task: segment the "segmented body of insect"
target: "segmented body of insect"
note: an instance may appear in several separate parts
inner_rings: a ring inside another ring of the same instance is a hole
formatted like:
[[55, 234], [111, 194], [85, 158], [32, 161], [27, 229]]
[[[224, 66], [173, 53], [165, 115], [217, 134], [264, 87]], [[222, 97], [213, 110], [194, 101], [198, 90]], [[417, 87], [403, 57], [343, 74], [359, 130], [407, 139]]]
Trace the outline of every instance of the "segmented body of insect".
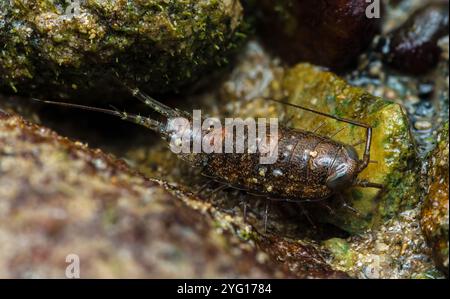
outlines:
[[[358, 122], [333, 116], [304, 107], [285, 102], [275, 101], [283, 104], [291, 106], [357, 126], [366, 130], [366, 136], [364, 153], [361, 160], [354, 147], [317, 134], [311, 131], [299, 130], [281, 126], [278, 131], [278, 158], [274, 164], [260, 165], [259, 155], [255, 153], [225, 153], [221, 154], [195, 153], [189, 153], [179, 154], [179, 157], [193, 166], [201, 168], [204, 175], [229, 187], [245, 191], [251, 194], [265, 197], [274, 201], [302, 202], [323, 200], [340, 193], [344, 189], [354, 186], [377, 188], [382, 189], [382, 185], [358, 179], [358, 175], [370, 164], [370, 155], [372, 128], [368, 125]], [[168, 124], [149, 118], [118, 111], [58, 102], [42, 101], [46, 103], [95, 111], [110, 114], [146, 127], [160, 134], [165, 140], [169, 141], [185, 133], [168, 128]], [[192, 121], [192, 115], [184, 111], [171, 108], [159, 102], [137, 89], [129, 88], [133, 95], [167, 119], [184, 117]], [[225, 132], [218, 138], [224, 138]], [[210, 132], [205, 130], [205, 134]]]

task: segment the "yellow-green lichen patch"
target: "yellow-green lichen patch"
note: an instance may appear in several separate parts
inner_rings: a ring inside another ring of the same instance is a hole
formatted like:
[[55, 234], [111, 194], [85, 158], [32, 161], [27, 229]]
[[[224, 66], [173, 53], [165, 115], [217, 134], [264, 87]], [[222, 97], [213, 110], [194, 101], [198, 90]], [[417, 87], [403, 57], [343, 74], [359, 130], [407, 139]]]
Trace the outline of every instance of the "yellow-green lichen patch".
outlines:
[[347, 270], [350, 267], [355, 264], [355, 253], [351, 250], [350, 245], [347, 241], [339, 238], [335, 238], [325, 241], [323, 244], [326, 249], [330, 251], [333, 257], [335, 267], [338, 269], [343, 269]]
[[[349, 205], [356, 209], [358, 213], [346, 207], [342, 202], [334, 198], [327, 201], [334, 213], [325, 209], [311, 205], [316, 218], [333, 224], [351, 233], [358, 233], [373, 227], [394, 216], [400, 211], [414, 206], [419, 201], [419, 177], [416, 165], [416, 155], [414, 142], [409, 130], [408, 118], [400, 105], [373, 96], [362, 89], [351, 86], [336, 75], [309, 64], [300, 64], [283, 72], [274, 66], [266, 71], [273, 70], [270, 83], [249, 101], [236, 100], [231, 107], [229, 113], [235, 116], [246, 117], [278, 117], [283, 125], [310, 131], [316, 130], [319, 134], [350, 145], [359, 144], [355, 149], [362, 158], [366, 131], [362, 128], [281, 104], [276, 104], [263, 98], [268, 97], [308, 107], [325, 113], [366, 123], [373, 127], [371, 159], [377, 163], [372, 163], [359, 175], [359, 179], [364, 179], [375, 183], [384, 184], [385, 188], [382, 193], [377, 189], [370, 188], [350, 187], [344, 193], [344, 197]], [[232, 84], [227, 84], [224, 94], [228, 97], [236, 97], [237, 88], [228, 88]]]
[[[344, 207], [342, 203], [332, 202], [332, 206], [337, 214], [322, 217], [327, 220], [350, 232], [360, 232], [393, 216], [404, 208], [413, 206], [419, 200], [417, 169], [413, 166], [416, 157], [414, 143], [410, 134], [408, 120], [401, 106], [373, 96], [358, 88], [353, 87], [332, 73], [326, 72], [307, 64], [301, 64], [288, 71], [283, 81], [283, 89], [288, 98], [289, 102], [309, 107], [315, 110], [366, 123], [373, 127], [371, 159], [377, 163], [371, 163], [359, 176], [358, 178], [385, 185], [383, 192], [372, 188], [349, 188], [345, 193], [345, 198], [349, 204], [359, 211], [360, 215]], [[365, 129], [350, 125], [328, 118], [319, 116], [293, 108], [289, 108], [288, 115], [295, 115], [292, 121], [292, 126], [309, 130], [313, 130], [321, 126], [318, 132], [326, 136], [336, 135], [333, 138], [347, 144], [357, 144], [365, 139]], [[361, 158], [364, 144], [360, 144], [356, 148]]]

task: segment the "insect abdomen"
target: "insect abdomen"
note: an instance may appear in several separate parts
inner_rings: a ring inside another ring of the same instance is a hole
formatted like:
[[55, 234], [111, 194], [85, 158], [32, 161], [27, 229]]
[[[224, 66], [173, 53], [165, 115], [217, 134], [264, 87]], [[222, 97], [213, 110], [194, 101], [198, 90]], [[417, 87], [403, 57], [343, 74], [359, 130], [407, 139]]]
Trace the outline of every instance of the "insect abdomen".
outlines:
[[332, 140], [318, 136], [310, 132], [280, 128], [278, 145], [278, 160], [273, 164], [264, 165], [260, 163], [260, 154], [216, 154], [205, 157], [203, 173], [236, 188], [260, 195], [266, 195], [273, 198], [290, 199], [321, 199], [329, 197], [333, 192], [325, 184], [329, 167], [341, 148], [340, 144]]

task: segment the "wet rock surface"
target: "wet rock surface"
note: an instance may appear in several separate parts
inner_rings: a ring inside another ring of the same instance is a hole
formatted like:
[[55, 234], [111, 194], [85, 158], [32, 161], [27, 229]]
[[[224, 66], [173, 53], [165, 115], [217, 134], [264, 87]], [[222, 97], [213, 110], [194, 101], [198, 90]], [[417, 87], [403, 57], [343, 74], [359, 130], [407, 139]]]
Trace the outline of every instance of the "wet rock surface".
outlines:
[[[343, 273], [333, 271], [320, 255], [317, 249], [309, 245], [296, 244], [275, 249], [273, 244], [281, 245], [260, 234], [247, 225], [217, 211], [208, 204], [156, 180], [150, 181], [132, 170], [123, 162], [98, 150], [89, 149], [86, 145], [63, 138], [50, 130], [27, 122], [18, 116], [0, 112], [0, 189], [1, 239], [0, 276], [4, 278], [31, 277], [64, 277], [67, 254], [76, 254], [80, 257], [82, 277], [136, 278], [249, 277], [257, 278], [272, 277], [346, 277]], [[278, 262], [268, 256], [283, 255], [292, 248], [296, 249], [301, 258], [294, 261]], [[303, 267], [289, 266], [295, 262]]]
[[[427, 73], [419, 76], [412, 76], [397, 72], [386, 64], [382, 62], [382, 55], [376, 51], [372, 51], [360, 57], [358, 68], [346, 74], [344, 77], [351, 85], [361, 87], [371, 94], [399, 104], [403, 106], [407, 112], [411, 123], [411, 130], [415, 139], [418, 153], [421, 158], [434, 148], [433, 144], [436, 137], [435, 133], [443, 124], [448, 119], [449, 79], [448, 65], [449, 53], [449, 43], [448, 36], [439, 39], [438, 45], [441, 49], [441, 53], [438, 64], [434, 69]], [[419, 2], [407, 9], [403, 6], [399, 6], [398, 10], [409, 10], [411, 14], [423, 4]], [[393, 17], [397, 18], [399, 13], [396, 9], [397, 13], [391, 12]], [[387, 31], [393, 30], [387, 26]], [[377, 45], [377, 40], [373, 42]], [[401, 15], [405, 14], [403, 11]]]
[[361, 89], [352, 87], [335, 75], [307, 64], [301, 64], [292, 68], [273, 72], [267, 70], [267, 77], [273, 79], [252, 99], [244, 102], [236, 100], [240, 97], [237, 82], [225, 84], [224, 93], [239, 103], [229, 109], [243, 118], [253, 115], [260, 117], [277, 117], [287, 120], [287, 126], [310, 131], [316, 131], [319, 135], [331, 137], [345, 144], [360, 144], [356, 149], [361, 158], [365, 137], [366, 130], [295, 108], [278, 105], [264, 99], [266, 97], [280, 99], [333, 115], [366, 123], [373, 127], [373, 143], [371, 153], [371, 160], [376, 161], [367, 167], [358, 178], [385, 185], [383, 192], [372, 188], [348, 188], [344, 193], [345, 201], [358, 212], [353, 211], [344, 205], [342, 201], [335, 198], [327, 202], [333, 210], [332, 214], [319, 207], [318, 216], [351, 233], [361, 232], [378, 224], [394, 216], [401, 210], [415, 206], [420, 201], [420, 190], [417, 185], [419, 164], [417, 164], [413, 138], [410, 133], [408, 118], [400, 105], [374, 97]]
[[422, 8], [418, 9], [404, 24], [388, 35], [384, 50], [386, 62], [400, 71], [415, 74], [422, 74], [436, 67], [440, 59], [440, 56], [442, 51], [438, 44], [438, 40], [449, 33], [449, 1], [434, 1], [429, 4], [425, 4]]
[[79, 10], [71, 16], [67, 15], [67, 5], [62, 5], [61, 1], [39, 0], [26, 1], [22, 0], [0, 1], [0, 45], [2, 49], [0, 56], [0, 86], [3, 90], [14, 92], [58, 95], [62, 94], [73, 94], [80, 90], [95, 90], [101, 84], [111, 87], [121, 81], [125, 80], [141, 86], [151, 93], [159, 93], [176, 90], [199, 79], [205, 73], [227, 64], [230, 55], [237, 47], [243, 35], [239, 32], [242, 22], [242, 8], [239, 1], [232, 0], [220, 1], [203, 0], [199, 1], [99, 1], [95, 0], [83, 1]]
[[[441, 50], [438, 65], [422, 77], [399, 74], [386, 64], [377, 48], [380, 39], [377, 35], [368, 51], [359, 56], [357, 66], [339, 76], [308, 64], [289, 67], [257, 41], [251, 41], [240, 54], [237, 63], [222, 80], [210, 80], [208, 88], [197, 90], [189, 96], [165, 95], [164, 100], [168, 105], [190, 111], [201, 108], [203, 115], [226, 117], [248, 116], [257, 117], [278, 116], [283, 125], [315, 130], [321, 123], [322, 118], [269, 102], [263, 98], [286, 99], [337, 115], [366, 121], [374, 125], [373, 161], [362, 177], [386, 184], [388, 192], [380, 193], [373, 189], [351, 188], [345, 197], [353, 212], [334, 199], [324, 205], [277, 203], [270, 204], [266, 233], [264, 229], [265, 200], [233, 189], [220, 190], [214, 182], [202, 189], [209, 180], [177, 158], [157, 136], [149, 131], [107, 116], [34, 104], [26, 98], [0, 97], [0, 107], [18, 112], [34, 122], [45, 124], [32, 134], [10, 135], [11, 127], [0, 131], [0, 138], [19, 145], [8, 155], [0, 154], [0, 168], [14, 174], [11, 169], [27, 169], [14, 176], [0, 176], [0, 182], [7, 182], [7, 186], [21, 186], [27, 182], [29, 173], [38, 178], [18, 196], [1, 188], [0, 194], [20, 199], [25, 215], [37, 223], [47, 222], [56, 217], [61, 225], [29, 225], [19, 212], [10, 213], [8, 200], [4, 229], [1, 234], [8, 237], [20, 236], [21, 244], [33, 244], [38, 239], [47, 246], [26, 253], [22, 251], [13, 260], [20, 266], [13, 276], [64, 276], [66, 248], [82, 248], [95, 266], [86, 273], [94, 277], [118, 277], [117, 266], [126, 277], [155, 277], [160, 270], [164, 277], [180, 277], [173, 268], [180, 266], [188, 277], [407, 278], [444, 278], [442, 263], [446, 257], [442, 240], [445, 227], [445, 201], [435, 202], [440, 209], [430, 209], [429, 198], [424, 199], [429, 182], [419, 180], [423, 173], [432, 172], [428, 164], [431, 149], [438, 138], [436, 132], [448, 119], [448, 36], [439, 39], [437, 43]], [[64, 136], [83, 141], [124, 158], [127, 163], [117, 171], [115, 158], [110, 166], [83, 167], [95, 152], [82, 145], [82, 157], [70, 155], [71, 164], [63, 158], [55, 161], [52, 153], [60, 152], [58, 142], [44, 141], [46, 151], [35, 144], [36, 134], [49, 131], [45, 127], [53, 128]], [[424, 4], [421, 0], [384, 1], [383, 36], [396, 29]], [[347, 143], [357, 142], [364, 138], [364, 131], [328, 120], [320, 132]], [[54, 212], [55, 205], [67, 214], [73, 215], [72, 206], [81, 206], [92, 218], [82, 221], [83, 231], [71, 219]], [[119, 109], [146, 115], [149, 109], [125, 100], [117, 105]], [[112, 92], [111, 98], [95, 99], [105, 101], [95, 106], [107, 107], [115, 98], [123, 98]], [[55, 200], [50, 188], [41, 188], [48, 180], [61, 197]], [[183, 254], [172, 254], [173, 250], [193, 255], [197, 264], [186, 261]], [[45, 168], [70, 175], [59, 177], [43, 172]], [[149, 243], [154, 237], [164, 241], [164, 249]], [[29, 127], [20, 120], [12, 122], [22, 131]], [[22, 265], [31, 261], [40, 261], [32, 270]], [[243, 218], [243, 200], [248, 203], [246, 223]], [[81, 205], [69, 204], [71, 200], [78, 201], [78, 195], [87, 195], [80, 199]], [[103, 197], [104, 188], [110, 191], [111, 201]], [[12, 240], [8, 252], [12, 252], [19, 245]], [[109, 179], [110, 169], [114, 169], [117, 180]], [[44, 201], [34, 193], [46, 195], [52, 201]], [[139, 169], [148, 180], [129, 169]], [[67, 236], [75, 229], [79, 239]], [[53, 247], [58, 249], [59, 255], [54, 259]], [[92, 239], [100, 240], [104, 246], [97, 245]], [[220, 258], [208, 251], [220, 252]], [[157, 255], [158, 263], [149, 257]], [[91, 183], [95, 184], [95, 192], [91, 190]], [[71, 223], [71, 231], [64, 223]], [[17, 152], [28, 153], [22, 157]], [[80, 193], [85, 184], [86, 192]]]
[[[251, 115], [257, 117], [278, 116], [283, 124], [291, 126], [295, 123], [301, 128], [309, 128], [309, 122], [320, 122], [317, 117], [272, 103], [262, 98], [285, 96], [283, 80], [290, 77], [297, 87], [303, 86], [305, 100], [313, 99], [318, 108], [325, 109], [326, 105], [320, 105], [320, 96], [316, 99], [306, 92], [319, 92], [325, 85], [338, 94], [344, 91], [347, 97], [357, 102], [370, 103], [368, 115], [358, 110], [362, 117], [373, 120], [382, 117], [390, 120], [378, 125], [383, 127], [377, 139], [385, 140], [384, 146], [390, 145], [398, 149], [398, 143], [403, 142], [399, 151], [385, 151], [380, 148], [374, 150], [379, 152], [379, 163], [372, 165], [365, 175], [385, 180], [384, 171], [403, 173], [407, 169], [405, 176], [410, 176], [411, 180], [400, 180], [389, 186], [392, 198], [385, 194], [377, 198], [376, 190], [362, 190], [363, 200], [352, 199], [355, 195], [349, 192], [347, 199], [351, 199], [350, 203], [362, 211], [367, 207], [373, 211], [368, 213], [369, 217], [360, 217], [337, 202], [327, 203], [333, 208], [307, 203], [300, 205], [285, 203], [275, 203], [270, 206], [267, 234], [279, 236], [273, 240], [283, 248], [290, 248], [288, 257], [281, 254], [275, 258], [288, 262], [290, 267], [305, 267], [299, 255], [291, 256], [295, 249], [285, 244], [311, 244], [319, 248], [320, 255], [335, 269], [341, 270], [352, 277], [363, 278], [440, 278], [444, 277], [435, 268], [431, 259], [431, 252], [427, 246], [419, 224], [420, 199], [423, 190], [418, 182], [420, 178], [420, 163], [409, 165], [402, 162], [404, 157], [415, 157], [414, 142], [409, 133], [408, 119], [400, 106], [369, 95], [362, 90], [353, 88], [334, 75], [306, 64], [290, 70], [280, 65], [279, 60], [271, 58], [257, 42], [249, 42], [236, 67], [219, 88], [186, 101], [194, 108], [202, 105], [211, 116], [245, 117]], [[150, 148], [137, 147], [126, 153], [127, 158], [149, 176], [165, 178], [183, 188], [198, 190], [209, 180], [169, 153], [165, 145], [161, 144]], [[259, 231], [263, 231], [264, 200], [232, 190], [214, 191], [218, 185], [213, 184], [199, 195], [215, 207], [232, 218], [243, 216], [242, 198], [248, 202], [247, 221]], [[344, 140], [352, 136], [356, 139], [365, 134], [355, 129], [341, 132], [335, 139]], [[326, 220], [351, 231], [355, 229], [361, 232], [356, 234], [346, 232], [334, 225], [326, 224]], [[331, 120], [324, 132], [336, 132], [335, 124]], [[367, 230], [361, 228], [368, 225], [374, 227]], [[316, 80], [322, 84], [312, 84]], [[270, 252], [278, 252], [273, 247]], [[295, 112], [297, 117], [291, 118]]]
[[291, 64], [295, 64], [299, 62], [307, 62], [336, 69], [343, 69], [350, 66], [361, 52], [367, 48], [375, 35], [381, 28], [381, 18], [367, 18], [366, 11], [369, 4], [362, 0], [343, 0], [335, 1], [299, 0], [267, 1], [255, 1], [254, 6], [262, 11], [260, 17], [262, 35], [267, 42], [268, 47], [273, 50]]
[[448, 170], [449, 164], [449, 150], [448, 127], [448, 121], [442, 129], [438, 136], [436, 149], [429, 154], [429, 170], [426, 175], [426, 179], [429, 185], [422, 210], [421, 221], [422, 229], [433, 252], [433, 257], [437, 265], [448, 277], [449, 259], [449, 242], [448, 238], [449, 230], [449, 174]]
[[428, 247], [421, 231], [419, 222], [420, 214], [418, 209], [411, 209], [401, 213], [396, 217], [387, 221], [375, 230], [370, 230], [362, 234], [352, 236], [346, 239], [336, 238], [322, 242], [323, 247], [331, 252], [330, 257], [330, 262], [335, 268], [343, 271], [354, 277], [364, 279], [378, 279], [382, 278], [397, 279], [428, 279], [443, 278], [443, 276], [435, 267], [430, 257], [431, 253]]

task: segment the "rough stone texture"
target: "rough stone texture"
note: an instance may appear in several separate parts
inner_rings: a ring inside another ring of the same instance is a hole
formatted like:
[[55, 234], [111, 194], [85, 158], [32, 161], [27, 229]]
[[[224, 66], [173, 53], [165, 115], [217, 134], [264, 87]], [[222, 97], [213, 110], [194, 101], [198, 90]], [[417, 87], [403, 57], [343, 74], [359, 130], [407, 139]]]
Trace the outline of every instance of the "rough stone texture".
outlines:
[[385, 57], [385, 61], [396, 69], [414, 75], [419, 75], [423, 74], [437, 66], [442, 51], [438, 44], [439, 39], [449, 34], [449, 2], [445, 0], [443, 1], [432, 1], [416, 11], [405, 23], [387, 36], [386, 45], [383, 50]]
[[[0, 110], [0, 253], [0, 277], [64, 277], [66, 264], [65, 259], [68, 254], [77, 254], [81, 259], [81, 277], [163, 278], [240, 277], [266, 278], [271, 277], [346, 277], [344, 273], [334, 271], [322, 258], [318, 250], [310, 244], [294, 244], [282, 246], [283, 242], [260, 233], [249, 225], [243, 222], [241, 217], [232, 217], [214, 208], [210, 204], [158, 181], [151, 181], [130, 170], [127, 164], [98, 150], [91, 150], [86, 145], [63, 138], [46, 128], [28, 123], [18, 116], [6, 114]], [[294, 247], [297, 253], [286, 262], [277, 256], [288, 256]]]
[[157, 0], [147, 1], [137, 0], [127, 1], [123, 0], [113, 1], [87, 0], [82, 2], [80, 11], [71, 17], [66, 14], [66, 1], [40, 0], [0, 1], [0, 89], [30, 94], [33, 91], [47, 93], [53, 88], [53, 94], [74, 92], [86, 89], [99, 89], [109, 76], [114, 78], [113, 71], [119, 75], [120, 81], [127, 80], [142, 86], [149, 92], [156, 93], [175, 90], [199, 79], [202, 75], [228, 63], [229, 54], [236, 49], [244, 34], [239, 33], [242, 23], [242, 8], [240, 2], [236, 0], [213, 1], [209, 0], [191, 0], [175, 1]]
[[429, 244], [433, 251], [433, 257], [437, 267], [448, 276], [449, 264], [449, 149], [448, 126], [448, 121], [439, 134], [437, 146], [435, 150], [429, 154], [429, 170], [426, 179], [429, 185], [422, 211], [421, 225], [423, 232], [426, 237]]
[[259, 18], [262, 29], [262, 35], [267, 42], [269, 48], [273, 49], [289, 63], [307, 62], [337, 69], [347, 68], [356, 61], [359, 54], [368, 47], [376, 33], [380, 31], [381, 25], [381, 18], [366, 18], [366, 8], [369, 4], [364, 0], [337, 0], [333, 1], [317, 0], [286, 0], [278, 1], [264, 0], [262, 1], [254, 1], [254, 6], [262, 12]]
[[[377, 139], [386, 140], [385, 149], [398, 148], [399, 141], [404, 140], [400, 151], [390, 150], [386, 152], [377, 145], [374, 150], [390, 163], [384, 166], [382, 161], [374, 165], [364, 175], [383, 178], [383, 171], [403, 172], [404, 180], [399, 178], [388, 186], [392, 197], [384, 195], [379, 207], [368, 205], [374, 209], [374, 218], [379, 217], [372, 229], [363, 229], [367, 224], [372, 225], [370, 218], [357, 217], [354, 213], [342, 207], [340, 202], [332, 203], [331, 210], [320, 204], [314, 208], [312, 203], [297, 205], [286, 203], [271, 204], [268, 222], [268, 235], [275, 235], [278, 245], [266, 251], [275, 259], [285, 262], [292, 269], [302, 269], [315, 259], [305, 253], [305, 248], [318, 247], [320, 256], [327, 260], [333, 269], [343, 271], [352, 277], [363, 278], [443, 278], [431, 259], [431, 251], [427, 245], [419, 224], [420, 207], [417, 203], [423, 192], [418, 183], [420, 175], [415, 164], [404, 163], [402, 157], [415, 157], [415, 149], [408, 128], [408, 121], [399, 106], [369, 95], [361, 89], [353, 88], [334, 75], [308, 65], [303, 65], [303, 72], [299, 72], [297, 83], [307, 93], [303, 96], [308, 99], [307, 92], [309, 85], [311, 93], [319, 92], [321, 84], [330, 92], [345, 93], [357, 103], [371, 103], [367, 108], [375, 106], [369, 115], [390, 120], [377, 126]], [[266, 117], [277, 116], [284, 125], [306, 128], [310, 127], [309, 121], [317, 121], [310, 125], [317, 128], [320, 117], [310, 116], [297, 110], [277, 105], [262, 98], [281, 98], [285, 96], [283, 82], [288, 72], [295, 72], [284, 67], [264, 50], [258, 42], [250, 42], [239, 58], [236, 66], [219, 88], [186, 101], [193, 109], [206, 107], [209, 115], [224, 117]], [[198, 190], [207, 180], [172, 154], [163, 143], [134, 148], [125, 156], [149, 176], [163, 178], [188, 190]], [[263, 230], [264, 200], [229, 189], [218, 192], [212, 191], [220, 185], [212, 184], [199, 194], [211, 202], [212, 206], [237, 220], [242, 213], [242, 198], [248, 202], [247, 221], [259, 230]], [[364, 212], [366, 203], [379, 203], [370, 190], [360, 189], [364, 196], [362, 201], [350, 201]], [[347, 129], [334, 137], [339, 140], [363, 138], [364, 132], [357, 129]], [[323, 129], [323, 133], [335, 133], [341, 126], [330, 121]], [[325, 105], [312, 97], [304, 103], [324, 110]], [[346, 229], [358, 229], [358, 234], [346, 233], [323, 220], [331, 221]], [[388, 215], [381, 207], [390, 206]], [[348, 219], [342, 226], [337, 221], [341, 219]], [[358, 114], [363, 112], [357, 109], [358, 113], [349, 116], [359, 118]], [[338, 98], [335, 107], [340, 107]], [[303, 79], [307, 84], [301, 86]], [[384, 139], [382, 134], [388, 134]]]
[[398, 216], [387, 221], [375, 230], [370, 230], [362, 234], [352, 236], [346, 239], [338, 238], [333, 238], [322, 243], [323, 247], [330, 251], [330, 262], [334, 268], [345, 272], [354, 277], [364, 279], [428, 279], [443, 278], [443, 276], [436, 268], [430, 257], [431, 253], [427, 245], [419, 224], [420, 209], [413, 209], [402, 212]]
[[[232, 114], [244, 117], [277, 117], [288, 121], [287, 126], [312, 131], [320, 127], [317, 132], [325, 136], [336, 136], [332, 138], [347, 144], [355, 144], [365, 139], [365, 130], [328, 118], [283, 105], [275, 104], [262, 98], [266, 97], [283, 100], [337, 116], [364, 122], [373, 126], [371, 159], [378, 163], [372, 163], [360, 174], [359, 178], [386, 185], [383, 192], [372, 188], [349, 188], [344, 194], [345, 200], [359, 212], [358, 214], [343, 206], [340, 200], [331, 200], [330, 205], [334, 213], [319, 208], [317, 212], [319, 218], [332, 223], [349, 232], [356, 233], [378, 225], [405, 209], [413, 207], [420, 199], [420, 188], [416, 182], [419, 176], [414, 141], [410, 133], [408, 119], [401, 106], [371, 95], [362, 89], [353, 87], [334, 74], [308, 64], [300, 64], [286, 71], [269, 65], [255, 77], [259, 83], [248, 83], [253, 91], [253, 99], [248, 101], [237, 101], [236, 106], [231, 106]], [[247, 88], [246, 78], [237, 76], [226, 83], [223, 92], [226, 96], [237, 99], [242, 93], [241, 89]], [[361, 158], [364, 144], [360, 144], [356, 148]], [[248, 72], [248, 66], [243, 66], [242, 72]]]

